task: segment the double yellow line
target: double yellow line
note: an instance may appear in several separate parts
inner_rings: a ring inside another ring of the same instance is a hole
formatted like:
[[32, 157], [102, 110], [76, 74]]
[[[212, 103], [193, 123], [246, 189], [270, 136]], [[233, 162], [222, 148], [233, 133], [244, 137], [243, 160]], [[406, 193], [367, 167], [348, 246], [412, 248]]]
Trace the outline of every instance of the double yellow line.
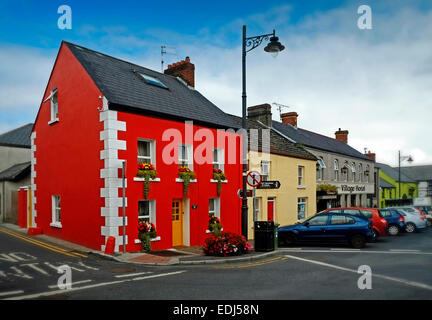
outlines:
[[80, 257], [87, 258], [87, 256], [83, 254], [77, 252], [69, 251], [65, 249], [34, 239], [15, 232], [9, 230], [4, 228], [0, 228], [0, 232], [1, 232], [14, 237], [33, 244], [58, 253], [66, 255], [72, 257], [78, 258]]
[[216, 268], [226, 269], [241, 268], [245, 268], [258, 266], [271, 263], [278, 261], [282, 261], [287, 259], [288, 258], [277, 257], [275, 258], [274, 258], [262, 261], [252, 262], [244, 263], [236, 265], [228, 266], [219, 266]]

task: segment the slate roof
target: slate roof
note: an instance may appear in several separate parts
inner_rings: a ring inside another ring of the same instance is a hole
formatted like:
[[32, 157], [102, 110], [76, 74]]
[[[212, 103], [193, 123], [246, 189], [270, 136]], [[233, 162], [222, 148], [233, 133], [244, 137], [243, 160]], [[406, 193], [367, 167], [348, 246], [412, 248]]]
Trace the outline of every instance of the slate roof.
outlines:
[[[168, 75], [128, 62], [68, 42], [62, 41], [69, 48], [90, 76], [109, 102], [109, 109], [127, 111], [167, 118], [179, 121], [191, 120], [199, 124], [208, 125], [219, 128], [240, 128], [237, 124], [225, 113], [196, 90], [187, 86], [175, 77]], [[146, 83], [136, 72], [140, 72], [157, 79], [163, 83], [168, 89]]]
[[[376, 167], [383, 171], [386, 174], [396, 181], [399, 181], [399, 174], [398, 169], [392, 168], [391, 166], [381, 163], [376, 163], [375, 166]], [[415, 182], [415, 180], [403, 174], [402, 169], [401, 171], [401, 182]]]
[[[424, 165], [420, 166], [401, 167], [401, 172], [414, 180], [419, 181], [425, 181], [432, 180], [432, 165]], [[398, 167], [393, 168], [397, 171]]]
[[379, 187], [386, 188], [396, 188], [396, 187], [385, 180], [381, 178], [379, 180]]
[[343, 142], [323, 135], [299, 128], [295, 128], [294, 126], [276, 121], [273, 121], [273, 127], [296, 142], [308, 147], [315, 148], [321, 150], [335, 153], [357, 158], [368, 161], [372, 161], [370, 158]]
[[0, 146], [7, 146], [27, 148], [31, 148], [31, 143], [30, 136], [33, 125], [33, 123], [30, 123], [25, 125], [7, 132], [0, 135]]
[[30, 170], [31, 164], [30, 162], [26, 162], [24, 163], [16, 164], [1, 172], [0, 173], [0, 181], [17, 181], [30, 174]]
[[[306, 150], [302, 148], [297, 146], [292, 142], [279, 134], [276, 131], [272, 130], [270, 132], [270, 152], [273, 153], [288, 156], [310, 160], [317, 160], [316, 156], [315, 156]], [[247, 119], [247, 129], [268, 129], [265, 125], [255, 120]], [[234, 115], [229, 116], [241, 126], [242, 118]], [[262, 149], [262, 136], [260, 132], [258, 135], [258, 147]], [[251, 142], [249, 138], [249, 143]]]

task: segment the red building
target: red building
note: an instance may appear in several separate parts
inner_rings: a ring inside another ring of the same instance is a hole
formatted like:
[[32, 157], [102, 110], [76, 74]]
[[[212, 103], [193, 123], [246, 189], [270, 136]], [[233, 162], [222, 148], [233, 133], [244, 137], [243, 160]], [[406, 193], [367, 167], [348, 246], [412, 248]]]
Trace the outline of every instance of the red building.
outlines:
[[[207, 236], [209, 213], [221, 217], [224, 230], [240, 233], [241, 202], [236, 192], [241, 188], [241, 136], [234, 131], [239, 127], [233, 120], [194, 89], [194, 66], [189, 59], [169, 66], [164, 74], [66, 42], [62, 42], [32, 132], [32, 200], [34, 223], [43, 233], [98, 250], [104, 250], [108, 236], [116, 237], [115, 251], [123, 251], [122, 163], [126, 161], [125, 187], [126, 209], [126, 251], [137, 251], [141, 249], [137, 227], [140, 218], [155, 223], [158, 236], [152, 243], [152, 249], [164, 249], [179, 246], [201, 245]], [[137, 178], [137, 164], [151, 162], [157, 172], [157, 179], [151, 180], [148, 196], [144, 196], [144, 178]], [[186, 197], [178, 173], [179, 165], [187, 166], [196, 173], [196, 179], [191, 181]], [[227, 176], [218, 195], [217, 184], [213, 179], [213, 167], [221, 168]]]

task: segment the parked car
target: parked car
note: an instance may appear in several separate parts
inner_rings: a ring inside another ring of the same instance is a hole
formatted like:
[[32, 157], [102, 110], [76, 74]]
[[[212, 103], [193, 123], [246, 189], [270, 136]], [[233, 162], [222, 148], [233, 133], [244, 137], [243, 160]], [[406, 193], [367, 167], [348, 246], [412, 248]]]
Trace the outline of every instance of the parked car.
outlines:
[[432, 226], [432, 207], [430, 206], [413, 206], [416, 208], [424, 212], [426, 218], [427, 226]]
[[396, 209], [388, 208], [386, 209], [380, 209], [379, 212], [382, 217], [388, 222], [388, 234], [394, 236], [398, 235], [400, 231], [405, 231], [406, 226], [405, 219]]
[[425, 217], [417, 213], [419, 212], [412, 211], [408, 208], [391, 208], [395, 210], [396, 210], [404, 217], [406, 225], [405, 230], [406, 232], [411, 233], [421, 229], [423, 229], [427, 227], [426, 219]]
[[379, 214], [379, 209], [375, 208], [369, 208], [347, 207], [341, 207], [337, 208], [332, 208], [324, 210], [323, 212], [334, 213], [344, 213], [357, 216], [372, 221], [372, 230], [374, 233], [374, 239], [376, 240], [378, 237], [387, 235], [387, 230], [388, 224], [386, 220]]
[[318, 242], [322, 243], [333, 242], [348, 242], [353, 248], [361, 248], [365, 246], [366, 242], [370, 242], [373, 240], [372, 223], [364, 218], [341, 213], [336, 214], [320, 213], [302, 223], [286, 226], [278, 227], [278, 239], [282, 244], [291, 245], [300, 242]]

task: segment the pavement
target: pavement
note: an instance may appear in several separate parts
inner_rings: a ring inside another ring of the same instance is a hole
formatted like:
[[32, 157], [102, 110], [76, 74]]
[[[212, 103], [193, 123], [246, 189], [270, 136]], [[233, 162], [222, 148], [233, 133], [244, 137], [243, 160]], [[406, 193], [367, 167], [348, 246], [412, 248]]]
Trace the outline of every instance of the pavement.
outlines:
[[[111, 255], [107, 255], [102, 252], [79, 245], [63, 240], [43, 234], [36, 235], [32, 236], [27, 234], [27, 229], [8, 223], [2, 223], [0, 226], [7, 229], [47, 243], [62, 247], [73, 252], [81, 252], [89, 254], [94, 254], [104, 258], [126, 263], [146, 265], [158, 265], [162, 266], [175, 265], [198, 265], [217, 264], [241, 262], [253, 261], [267, 258], [273, 256], [278, 255], [278, 250], [263, 252], [258, 252], [253, 250], [249, 253], [238, 256], [222, 257], [208, 256], [203, 253], [202, 246], [183, 247], [179, 247], [163, 250], [151, 251], [151, 253], [136, 252], [116, 253]], [[249, 240], [250, 244], [254, 247], [253, 240]]]

